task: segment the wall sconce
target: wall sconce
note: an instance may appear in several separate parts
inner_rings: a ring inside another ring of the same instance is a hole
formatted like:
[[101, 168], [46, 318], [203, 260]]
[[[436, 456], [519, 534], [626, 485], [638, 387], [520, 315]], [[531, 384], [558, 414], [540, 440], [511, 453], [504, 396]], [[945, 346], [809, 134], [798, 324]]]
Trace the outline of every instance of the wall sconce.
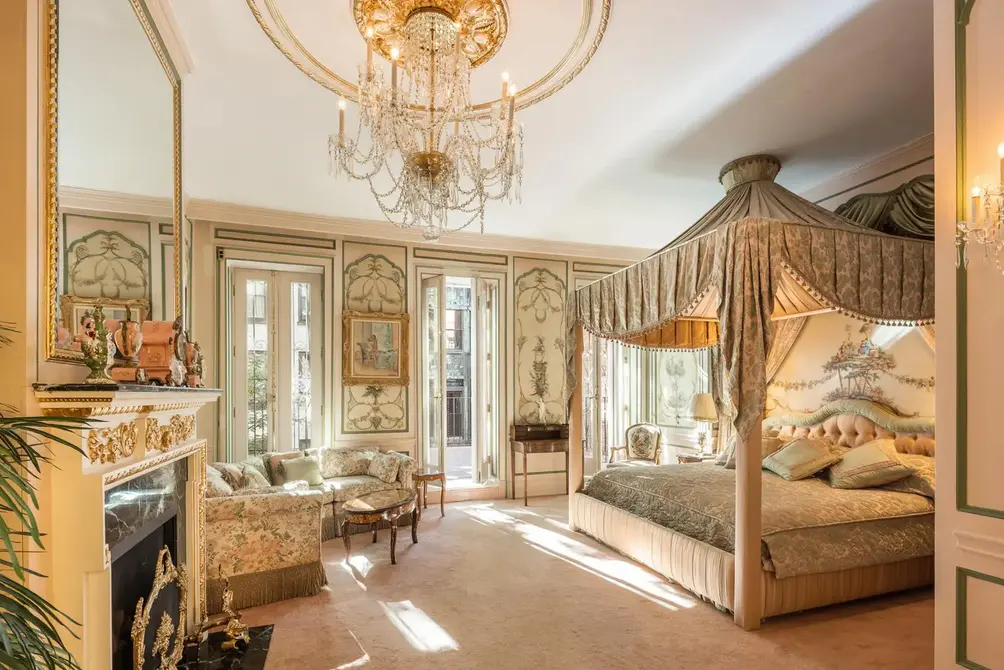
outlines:
[[987, 261], [992, 257], [999, 271], [1004, 275], [1004, 261], [1001, 256], [1004, 251], [1004, 141], [996, 148], [1000, 162], [1000, 181], [996, 184], [973, 187], [970, 199], [969, 221], [957, 222], [956, 245], [957, 250], [956, 267], [968, 267], [970, 245], [977, 244], [982, 245]]

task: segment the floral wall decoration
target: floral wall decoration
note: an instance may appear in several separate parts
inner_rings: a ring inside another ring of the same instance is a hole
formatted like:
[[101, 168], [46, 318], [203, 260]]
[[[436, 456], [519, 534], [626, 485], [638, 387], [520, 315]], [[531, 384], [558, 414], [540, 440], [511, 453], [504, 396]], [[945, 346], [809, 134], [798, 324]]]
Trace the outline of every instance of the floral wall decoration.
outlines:
[[701, 369], [702, 354], [695, 351], [657, 351], [652, 359], [656, 369], [657, 388], [656, 405], [656, 423], [664, 426], [693, 427], [694, 423], [689, 416], [690, 402], [693, 395], [706, 389], [707, 385], [707, 372]]
[[565, 366], [566, 346], [564, 328], [564, 313], [567, 296], [567, 264], [562, 262], [514, 258], [516, 278], [514, 284], [516, 344], [515, 377], [515, 422], [523, 424], [565, 423], [566, 419], [565, 398], [566, 391]]
[[934, 354], [917, 328], [882, 326], [864, 323], [839, 314], [826, 314], [811, 317], [769, 388], [768, 413], [777, 410], [812, 411], [829, 402], [843, 398], [864, 399], [883, 405], [903, 416], [934, 416]]
[[[343, 289], [343, 310], [370, 313], [401, 314], [407, 311], [406, 251], [404, 247], [346, 242], [344, 248]], [[342, 433], [349, 434], [404, 432], [408, 431], [408, 386], [400, 386], [368, 384], [342, 387]]]

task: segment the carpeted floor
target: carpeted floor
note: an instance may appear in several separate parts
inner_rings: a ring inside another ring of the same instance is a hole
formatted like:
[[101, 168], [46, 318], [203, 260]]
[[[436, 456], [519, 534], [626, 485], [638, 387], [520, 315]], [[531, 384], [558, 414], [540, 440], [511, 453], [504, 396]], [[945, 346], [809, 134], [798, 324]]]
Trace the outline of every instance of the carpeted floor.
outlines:
[[472, 502], [448, 505], [445, 519], [430, 506], [419, 527], [419, 544], [413, 546], [407, 528], [399, 534], [397, 566], [389, 565], [389, 531], [382, 531], [377, 545], [365, 534], [354, 536], [352, 566], [345, 565], [342, 540], [324, 543], [324, 556], [330, 584], [322, 594], [247, 610], [243, 620], [253, 625], [276, 624], [267, 668], [306, 670], [353, 668], [463, 669], [712, 668], [831, 670], [869, 668], [922, 670], [933, 667], [934, 594], [924, 590], [768, 620], [759, 632], [747, 633], [733, 626], [731, 617], [690, 596], [687, 592], [582, 535], [567, 531], [567, 497], [532, 499], [530, 507], [511, 501]]

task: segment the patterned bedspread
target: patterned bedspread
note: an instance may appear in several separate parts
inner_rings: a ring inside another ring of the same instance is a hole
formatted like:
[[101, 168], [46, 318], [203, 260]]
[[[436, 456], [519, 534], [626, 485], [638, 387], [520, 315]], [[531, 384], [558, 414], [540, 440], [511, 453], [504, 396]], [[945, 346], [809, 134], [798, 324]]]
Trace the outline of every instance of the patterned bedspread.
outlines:
[[[876, 565], [934, 554], [934, 503], [923, 496], [880, 489], [843, 490], [831, 488], [825, 479], [814, 477], [792, 483], [764, 470], [762, 508], [762, 556], [764, 568], [775, 571], [778, 578]], [[585, 494], [728, 552], [734, 552], [735, 520], [735, 471], [708, 463], [607, 469], [593, 476], [585, 490]]]

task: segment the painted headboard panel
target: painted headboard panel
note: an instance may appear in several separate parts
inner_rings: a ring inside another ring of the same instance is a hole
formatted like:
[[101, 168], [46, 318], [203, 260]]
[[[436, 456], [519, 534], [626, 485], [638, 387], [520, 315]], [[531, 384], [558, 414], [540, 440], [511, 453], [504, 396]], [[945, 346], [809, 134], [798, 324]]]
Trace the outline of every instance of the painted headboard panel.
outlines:
[[828, 438], [835, 444], [853, 447], [878, 438], [894, 438], [897, 451], [904, 453], [935, 456], [935, 422], [933, 417], [900, 417], [882, 406], [864, 399], [841, 399], [832, 402], [811, 413], [791, 412], [774, 415], [765, 419], [763, 423], [764, 431], [783, 437], [800, 437], [804, 436]]

